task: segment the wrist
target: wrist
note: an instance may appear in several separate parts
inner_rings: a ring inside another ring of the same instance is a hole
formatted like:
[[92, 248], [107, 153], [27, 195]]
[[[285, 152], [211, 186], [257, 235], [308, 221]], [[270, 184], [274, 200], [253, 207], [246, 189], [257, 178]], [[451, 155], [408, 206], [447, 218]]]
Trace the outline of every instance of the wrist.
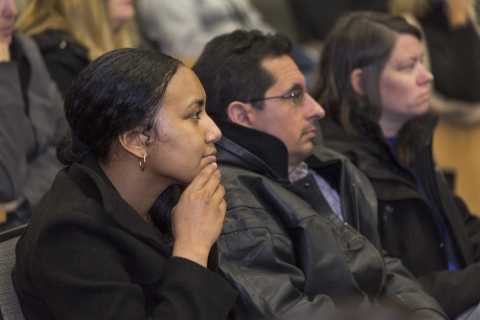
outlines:
[[208, 258], [210, 250], [210, 248], [206, 248], [198, 246], [191, 245], [186, 245], [179, 243], [175, 242], [173, 249], [172, 256], [177, 257], [181, 257], [195, 262], [205, 267], [207, 267]]

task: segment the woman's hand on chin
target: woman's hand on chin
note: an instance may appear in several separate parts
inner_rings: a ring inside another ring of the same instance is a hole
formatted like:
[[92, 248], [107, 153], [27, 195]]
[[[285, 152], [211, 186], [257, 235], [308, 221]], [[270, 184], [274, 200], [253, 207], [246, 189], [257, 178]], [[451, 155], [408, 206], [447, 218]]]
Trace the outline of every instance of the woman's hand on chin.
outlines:
[[225, 190], [221, 183], [221, 174], [217, 167], [216, 162], [203, 168], [183, 193], [179, 201], [176, 206], [172, 211], [172, 229], [174, 240], [173, 256], [183, 257], [198, 263], [206, 267], [209, 253], [212, 246], [220, 235], [226, 211], [226, 203], [224, 199]]

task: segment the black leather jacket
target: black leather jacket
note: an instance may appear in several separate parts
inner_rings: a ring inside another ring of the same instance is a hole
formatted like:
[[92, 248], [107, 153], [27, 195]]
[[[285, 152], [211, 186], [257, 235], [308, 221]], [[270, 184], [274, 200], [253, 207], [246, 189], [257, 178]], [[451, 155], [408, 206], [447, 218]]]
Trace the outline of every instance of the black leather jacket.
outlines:
[[366, 177], [344, 157], [331, 150], [318, 146], [307, 162], [340, 193], [345, 224], [335, 215], [320, 192], [311, 174], [291, 184], [288, 180], [287, 151], [283, 143], [271, 135], [222, 121], [216, 121], [223, 133], [223, 137], [217, 144], [219, 166], [222, 173], [222, 184], [226, 187], [227, 214], [222, 232], [218, 241], [220, 273], [240, 292], [235, 305], [236, 319], [277, 318], [295, 314], [305, 314], [314, 319], [318, 317], [326, 318], [335, 313], [337, 308], [368, 309], [381, 300], [399, 301], [424, 319], [444, 319], [443, 311], [435, 300], [423, 292], [421, 287], [397, 259], [383, 257], [377, 231], [376, 197]]
[[[460, 199], [455, 197], [433, 159], [432, 150], [432, 134], [437, 120], [429, 115], [418, 119], [418, 130], [412, 147], [415, 151], [416, 157], [412, 168], [404, 167], [398, 160], [389, 144], [383, 137], [378, 126], [361, 114], [354, 114], [354, 127], [361, 133], [357, 139], [347, 134], [337, 121], [330, 117], [320, 120], [326, 147], [331, 147], [349, 157], [351, 161], [361, 169], [370, 180], [378, 198], [379, 230], [383, 247], [393, 256], [401, 259], [403, 264], [416, 276], [427, 292], [438, 300], [449, 317], [454, 318], [480, 300], [480, 279], [477, 275], [480, 271], [480, 220], [470, 215], [469, 211]], [[446, 247], [431, 206], [421, 191], [418, 179], [422, 179], [432, 202], [436, 207], [453, 242], [453, 251], [456, 255], [461, 271], [448, 271]]]

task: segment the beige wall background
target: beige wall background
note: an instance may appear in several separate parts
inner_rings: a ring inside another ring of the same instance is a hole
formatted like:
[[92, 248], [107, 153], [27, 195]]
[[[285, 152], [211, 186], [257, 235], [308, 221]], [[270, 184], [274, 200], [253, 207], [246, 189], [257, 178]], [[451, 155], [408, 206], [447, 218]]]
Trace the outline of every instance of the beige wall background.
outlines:
[[455, 177], [454, 190], [467, 204], [471, 212], [480, 218], [480, 146], [480, 125], [468, 127], [455, 126], [442, 119], [441, 119], [435, 133], [434, 140], [434, 154], [439, 165], [442, 170], [454, 173]]

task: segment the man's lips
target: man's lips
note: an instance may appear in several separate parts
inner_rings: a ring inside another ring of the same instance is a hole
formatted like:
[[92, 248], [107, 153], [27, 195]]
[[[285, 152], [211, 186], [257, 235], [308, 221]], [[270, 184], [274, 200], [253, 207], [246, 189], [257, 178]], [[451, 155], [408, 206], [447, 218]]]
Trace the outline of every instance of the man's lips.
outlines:
[[311, 128], [307, 128], [302, 131], [302, 135], [306, 135], [314, 137], [316, 134], [316, 128], [314, 127], [309, 127]]

